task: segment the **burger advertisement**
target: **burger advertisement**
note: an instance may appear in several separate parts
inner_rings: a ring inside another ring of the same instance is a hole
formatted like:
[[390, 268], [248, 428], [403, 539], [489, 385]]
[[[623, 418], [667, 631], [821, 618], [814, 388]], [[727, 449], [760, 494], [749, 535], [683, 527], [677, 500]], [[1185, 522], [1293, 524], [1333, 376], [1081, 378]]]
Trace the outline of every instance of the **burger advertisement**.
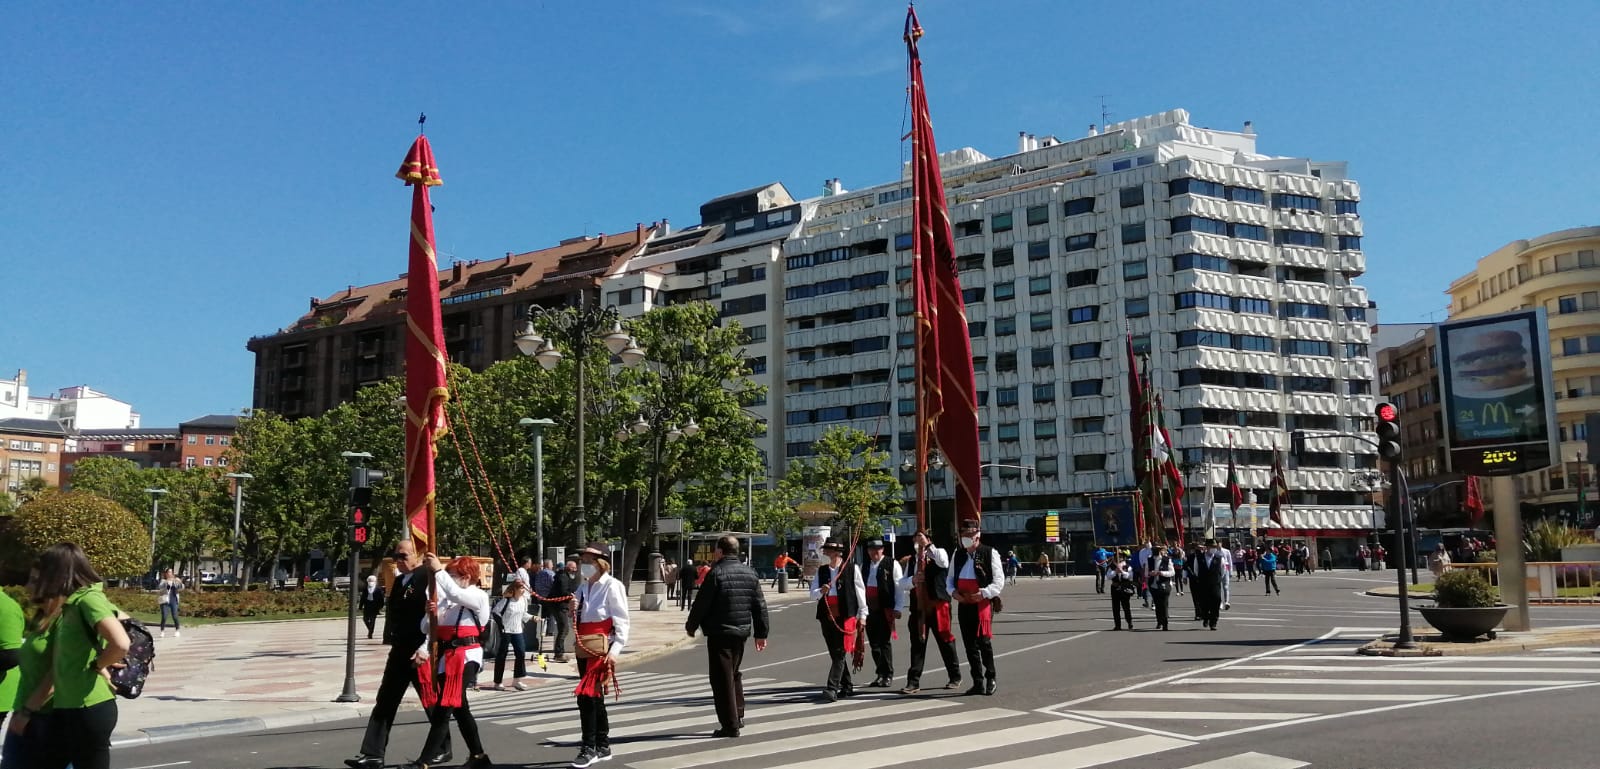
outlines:
[[1554, 453], [1554, 414], [1544, 309], [1539, 309], [1440, 324], [1438, 332], [1445, 429], [1453, 471], [1479, 475], [1503, 475], [1530, 471], [1548, 466]]

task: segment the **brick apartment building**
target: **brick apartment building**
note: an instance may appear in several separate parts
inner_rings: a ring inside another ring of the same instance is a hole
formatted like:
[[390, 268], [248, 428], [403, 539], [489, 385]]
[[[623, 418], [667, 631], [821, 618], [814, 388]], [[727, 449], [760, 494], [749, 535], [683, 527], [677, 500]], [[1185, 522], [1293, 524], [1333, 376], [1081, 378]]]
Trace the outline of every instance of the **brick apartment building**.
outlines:
[[227, 466], [226, 455], [239, 424], [239, 417], [231, 415], [207, 415], [180, 424], [178, 430], [181, 442], [179, 446], [181, 466], [185, 468]]
[[14, 496], [30, 478], [40, 478], [50, 487], [60, 486], [66, 431], [55, 420], [16, 418], [0, 419], [0, 492]]

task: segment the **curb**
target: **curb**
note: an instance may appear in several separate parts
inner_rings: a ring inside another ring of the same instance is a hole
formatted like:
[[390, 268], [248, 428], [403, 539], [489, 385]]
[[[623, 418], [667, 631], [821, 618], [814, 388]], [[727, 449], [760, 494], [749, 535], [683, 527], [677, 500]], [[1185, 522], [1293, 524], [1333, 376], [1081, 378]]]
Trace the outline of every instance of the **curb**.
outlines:
[[328, 707], [299, 711], [292, 711], [260, 717], [244, 717], [179, 725], [151, 727], [112, 736], [111, 745], [113, 749], [148, 746], [208, 737], [226, 736], [364, 717], [370, 712], [370, 706], [363, 703], [348, 706]]
[[1420, 648], [1409, 650], [1393, 649], [1396, 634], [1388, 634], [1357, 649], [1358, 654], [1368, 656], [1405, 657], [1471, 656], [1523, 651], [1532, 651], [1546, 648], [1600, 643], [1600, 628], [1589, 628], [1581, 631], [1561, 630], [1530, 636], [1522, 634], [1507, 634], [1503, 630], [1495, 640], [1472, 642], [1444, 642], [1437, 636], [1417, 636]]

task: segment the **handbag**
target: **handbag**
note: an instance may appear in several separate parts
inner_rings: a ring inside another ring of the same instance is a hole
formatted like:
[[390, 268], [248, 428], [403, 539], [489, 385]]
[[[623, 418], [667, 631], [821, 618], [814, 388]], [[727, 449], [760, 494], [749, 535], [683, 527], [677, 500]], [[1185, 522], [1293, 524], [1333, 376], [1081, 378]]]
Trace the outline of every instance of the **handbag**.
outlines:
[[575, 642], [575, 652], [578, 659], [592, 659], [606, 656], [608, 652], [609, 640], [608, 635], [596, 633], [597, 634], [588, 634], [578, 635]]

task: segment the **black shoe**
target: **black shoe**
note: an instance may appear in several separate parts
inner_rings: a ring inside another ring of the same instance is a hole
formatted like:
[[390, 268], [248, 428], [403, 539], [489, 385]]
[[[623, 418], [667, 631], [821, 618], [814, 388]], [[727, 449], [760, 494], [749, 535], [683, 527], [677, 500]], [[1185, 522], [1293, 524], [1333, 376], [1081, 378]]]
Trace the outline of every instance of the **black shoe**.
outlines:
[[984, 695], [991, 696], [995, 694], [997, 689], [997, 685], [995, 680], [988, 680], [985, 684]]
[[344, 762], [346, 766], [352, 769], [382, 769], [384, 766], [384, 761], [382, 757], [360, 754], [353, 758], [347, 759]]
[[869, 684], [868, 687], [873, 688], [888, 688], [891, 684], [891, 680], [886, 677], [879, 677]]
[[431, 758], [423, 759], [419, 760], [419, 762], [431, 767], [447, 764], [452, 762], [453, 756], [450, 750], [447, 750], [442, 753], [436, 755]]
[[599, 759], [595, 750], [586, 746], [580, 750], [580, 752], [570, 765], [576, 769], [582, 769], [596, 763]]
[[851, 688], [843, 688], [838, 695], [842, 698], [852, 698], [857, 694], [852, 686]]
[[462, 765], [462, 769], [493, 769], [493, 764], [489, 757], [485, 754], [479, 754], [470, 757], [467, 762]]
[[1114, 631], [1118, 631], [1122, 630], [1122, 626], [1119, 624], [1114, 627]]
[[839, 695], [835, 690], [824, 690], [823, 694], [823, 698], [825, 701], [830, 703], [838, 701]]
[[977, 682], [964, 693], [968, 696], [982, 695], [986, 694], [986, 686], [981, 682]]
[[606, 761], [612, 759], [612, 752], [609, 746], [600, 746], [595, 749], [596, 761]]
[[732, 729], [723, 728], [719, 728], [713, 732], [711, 736], [715, 738], [738, 738], [740, 735], [740, 730], [736, 728]]

